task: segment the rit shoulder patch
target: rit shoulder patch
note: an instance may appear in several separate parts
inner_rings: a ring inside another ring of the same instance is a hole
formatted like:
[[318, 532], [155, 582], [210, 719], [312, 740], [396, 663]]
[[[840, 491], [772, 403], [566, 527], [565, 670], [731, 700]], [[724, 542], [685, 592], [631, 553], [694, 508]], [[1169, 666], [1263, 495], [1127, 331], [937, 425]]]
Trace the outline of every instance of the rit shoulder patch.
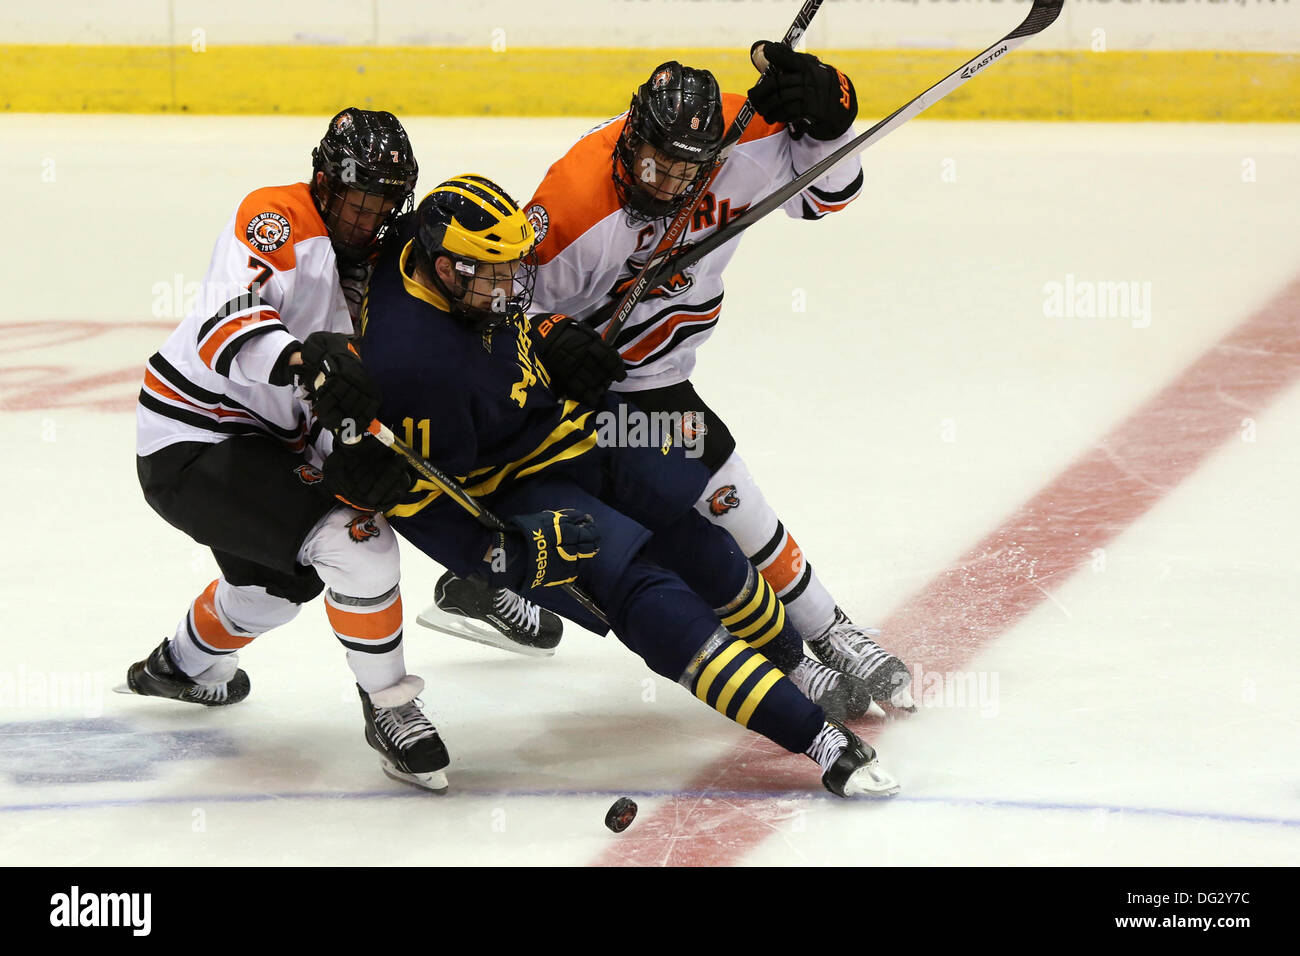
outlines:
[[264, 253], [271, 253], [283, 247], [290, 239], [291, 229], [289, 221], [283, 216], [274, 212], [261, 212], [251, 219], [246, 228], [246, 238], [249, 244]]

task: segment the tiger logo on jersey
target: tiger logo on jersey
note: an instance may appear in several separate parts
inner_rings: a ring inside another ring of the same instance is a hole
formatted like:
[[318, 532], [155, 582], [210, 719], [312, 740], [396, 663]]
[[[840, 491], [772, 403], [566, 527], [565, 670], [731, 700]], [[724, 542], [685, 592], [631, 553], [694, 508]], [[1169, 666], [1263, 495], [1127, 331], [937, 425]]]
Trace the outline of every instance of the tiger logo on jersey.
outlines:
[[715, 516], [721, 516], [727, 512], [739, 506], [740, 502], [735, 486], [729, 484], [719, 488], [709, 497], [709, 510]]
[[361, 514], [350, 520], [347, 525], [350, 539], [357, 543], [363, 543], [371, 538], [379, 537], [381, 532], [375, 520], [375, 514]]
[[264, 253], [271, 253], [283, 247], [290, 239], [291, 229], [289, 221], [278, 213], [270, 212], [263, 212], [256, 215], [246, 226], [246, 238], [250, 245]]
[[[643, 299], [674, 297], [683, 293], [693, 287], [694, 277], [685, 271], [676, 273], [662, 281], [659, 285], [644, 294]], [[606, 295], [619, 300], [634, 284], [647, 260], [636, 256], [630, 256], [625, 262], [620, 275]], [[690, 248], [691, 243], [681, 246], [682, 251]]]
[[680, 427], [683, 440], [688, 443], [696, 442], [708, 434], [708, 428], [705, 422], [703, 413], [699, 411], [687, 411], [682, 414]]
[[298, 466], [293, 470], [297, 477], [306, 485], [313, 485], [322, 481], [324, 476], [320, 470], [308, 464], [303, 464]]
[[544, 206], [540, 204], [534, 204], [525, 211], [526, 218], [533, 228], [535, 233], [535, 243], [539, 244], [544, 240], [549, 228], [549, 216]]

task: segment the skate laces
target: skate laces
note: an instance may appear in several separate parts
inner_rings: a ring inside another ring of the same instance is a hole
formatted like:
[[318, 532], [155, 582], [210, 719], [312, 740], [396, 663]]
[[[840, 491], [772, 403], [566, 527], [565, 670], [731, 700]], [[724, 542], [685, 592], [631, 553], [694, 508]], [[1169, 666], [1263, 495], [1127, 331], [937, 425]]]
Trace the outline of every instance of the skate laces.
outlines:
[[495, 592], [494, 601], [495, 608], [506, 620], [536, 636], [540, 629], [540, 607], [532, 602], [526, 600], [508, 589], [500, 588]]
[[397, 748], [403, 749], [408, 745], [436, 734], [436, 728], [421, 709], [419, 697], [407, 703], [389, 708], [375, 707], [375, 721], [380, 730], [388, 737]]
[[825, 693], [833, 689], [839, 683], [840, 673], [809, 658], [805, 657], [788, 676], [795, 685], [811, 700], [815, 702]]
[[829, 723], [825, 723], [805, 753], [819, 764], [824, 772], [828, 772], [839, 757], [849, 745], [849, 740], [843, 731]]
[[862, 627], [853, 623], [841, 611], [837, 609], [834, 621], [822, 635], [816, 640], [827, 644], [831, 650], [843, 657], [865, 664], [868, 674], [892, 655], [878, 645], [872, 638], [880, 635], [879, 629]]

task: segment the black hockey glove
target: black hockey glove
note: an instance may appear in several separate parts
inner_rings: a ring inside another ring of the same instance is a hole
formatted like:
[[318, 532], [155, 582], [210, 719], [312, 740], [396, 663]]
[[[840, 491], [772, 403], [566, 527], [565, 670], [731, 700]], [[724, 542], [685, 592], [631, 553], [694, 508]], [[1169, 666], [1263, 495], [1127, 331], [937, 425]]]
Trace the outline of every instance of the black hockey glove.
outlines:
[[847, 131], [856, 117], [858, 106], [853, 84], [846, 75], [810, 54], [794, 52], [787, 44], [758, 40], [751, 46], [751, 60], [760, 45], [771, 68], [748, 93], [749, 100], [759, 114], [768, 122], [789, 124], [796, 134], [806, 133], [817, 140], [833, 140]]
[[351, 444], [336, 441], [334, 449], [322, 464], [326, 489], [343, 503], [362, 511], [384, 511], [398, 503], [413, 486], [415, 479], [404, 460], [377, 440], [366, 437]]
[[488, 575], [494, 586], [507, 588], [518, 593], [537, 587], [561, 585], [575, 580], [580, 561], [594, 557], [599, 550], [600, 535], [594, 519], [590, 514], [580, 514], [571, 508], [517, 516], [506, 520], [507, 530], [497, 533], [496, 547], [488, 554], [489, 569]]
[[[343, 333], [315, 332], [307, 337], [301, 348], [302, 365], [299, 371], [300, 380], [306, 389], [316, 415], [324, 427], [335, 433], [345, 429], [356, 435], [363, 434], [378, 412], [381, 404], [380, 392], [366, 371], [359, 355], [349, 336]], [[323, 373], [324, 377], [318, 386], [317, 381]]]
[[595, 405], [612, 382], [625, 380], [626, 376], [623, 361], [617, 350], [605, 342], [594, 328], [568, 316], [557, 314], [539, 314], [531, 318], [534, 347], [550, 377], [552, 386], [556, 393], [579, 401], [587, 405]]

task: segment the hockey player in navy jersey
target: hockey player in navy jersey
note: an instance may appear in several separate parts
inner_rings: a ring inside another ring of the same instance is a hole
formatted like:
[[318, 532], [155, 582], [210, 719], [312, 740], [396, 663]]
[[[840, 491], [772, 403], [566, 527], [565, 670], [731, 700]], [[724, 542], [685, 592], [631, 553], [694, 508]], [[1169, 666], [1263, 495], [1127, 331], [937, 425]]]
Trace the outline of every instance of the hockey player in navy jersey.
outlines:
[[[538, 232], [535, 308], [568, 314], [603, 331], [616, 305], [683, 205], [701, 200], [682, 239], [682, 249], [724, 227], [730, 219], [837, 148], [850, 137], [857, 108], [853, 82], [841, 71], [779, 43], [758, 43], [754, 50], [756, 66], [766, 57], [772, 68], [747, 94], [758, 113], [721, 166], [706, 195], [699, 195], [718, 161], [721, 139], [747, 98], [720, 92], [712, 73], [670, 62], [659, 65], [633, 96], [629, 111], [588, 132], [550, 168], [525, 211]], [[732, 535], [775, 590], [814, 653], [837, 670], [866, 680], [874, 698], [910, 707], [910, 675], [902, 661], [875, 642], [877, 631], [854, 624], [837, 604], [750, 474], [723, 419], [699, 397], [691, 381], [696, 349], [708, 339], [723, 312], [723, 271], [738, 247], [738, 240], [725, 244], [648, 292], [632, 311], [614, 342], [623, 362], [613, 367], [572, 322], [542, 346], [546, 365], [572, 383], [574, 395], [592, 400], [608, 386], [647, 412], [676, 413], [705, 435], [703, 461], [711, 475], [697, 502], [699, 512]], [[814, 220], [847, 207], [862, 191], [861, 165], [847, 159], [784, 204], [789, 217]], [[421, 615], [425, 622], [456, 620], [446, 613], [461, 585], [448, 574], [435, 589], [435, 605]]]
[[557, 586], [571, 582], [586, 590], [606, 614], [609, 629], [657, 673], [668, 677], [732, 720], [818, 762], [825, 787], [840, 795], [891, 795], [898, 786], [879, 766], [872, 749], [805, 695], [793, 679], [825, 667], [808, 658], [775, 593], [729, 536], [692, 508], [709, 478], [708, 469], [687, 459], [679, 442], [616, 448], [599, 440], [599, 414], [616, 410], [621, 402], [610, 395], [593, 407], [561, 396], [533, 344], [566, 327], [563, 315], [525, 317], [533, 276], [534, 229], [512, 198], [484, 177], [465, 175], [447, 180], [427, 195], [381, 256], [362, 307], [361, 356], [383, 394], [380, 420], [402, 431], [421, 455], [452, 476], [508, 525], [505, 532], [486, 530], [431, 483], [413, 480], [403, 461], [374, 439], [336, 445], [323, 470], [348, 498], [385, 510], [398, 533], [460, 576], [515, 590], [599, 633], [607, 628]]

